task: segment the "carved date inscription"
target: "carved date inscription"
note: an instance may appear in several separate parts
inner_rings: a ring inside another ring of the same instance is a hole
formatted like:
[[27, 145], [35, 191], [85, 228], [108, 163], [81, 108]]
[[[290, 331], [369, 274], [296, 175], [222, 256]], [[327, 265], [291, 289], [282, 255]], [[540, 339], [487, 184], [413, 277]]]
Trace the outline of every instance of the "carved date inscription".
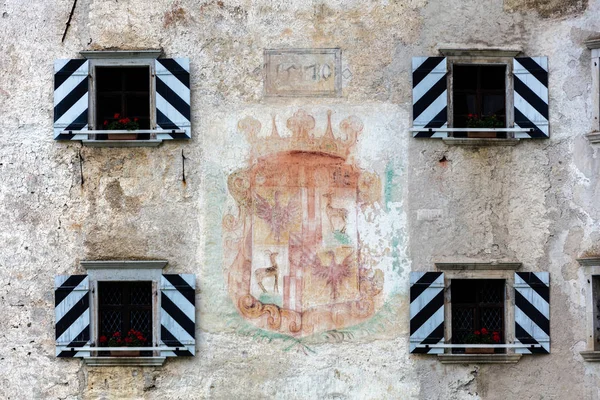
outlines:
[[337, 97], [341, 95], [341, 49], [266, 49], [265, 54], [265, 93], [269, 96], [279, 96], [302, 97], [306, 96], [329, 97]]

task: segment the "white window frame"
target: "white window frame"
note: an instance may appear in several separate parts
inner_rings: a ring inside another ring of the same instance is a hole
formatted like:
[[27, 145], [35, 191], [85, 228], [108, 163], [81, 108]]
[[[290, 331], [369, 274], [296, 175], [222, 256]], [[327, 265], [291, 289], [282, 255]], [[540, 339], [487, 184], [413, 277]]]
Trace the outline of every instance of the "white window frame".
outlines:
[[[452, 279], [501, 279], [505, 281], [504, 294], [504, 338], [506, 352], [502, 354], [476, 355], [476, 363], [517, 363], [523, 354], [515, 353], [515, 349], [510, 347], [509, 343], [515, 343], [514, 323], [515, 319], [514, 282], [515, 271], [521, 267], [521, 263], [510, 263], [435, 263], [437, 270], [444, 272], [444, 342], [450, 343], [452, 336], [452, 305], [451, 301]], [[465, 363], [465, 354], [452, 354], [452, 348], [446, 348], [444, 354], [438, 354], [441, 363]], [[465, 345], [456, 345], [456, 347], [470, 347]], [[474, 355], [466, 355], [471, 358]]]
[[[156, 120], [156, 104], [155, 61], [162, 54], [162, 50], [142, 50], [138, 51], [81, 51], [80, 54], [89, 61], [88, 116], [88, 124], [89, 130], [88, 139], [81, 142], [85, 145], [99, 147], [114, 146], [157, 146], [163, 141], [157, 139]], [[96, 110], [96, 67], [111, 67], [148, 66], [150, 83], [149, 87], [150, 129], [145, 130], [127, 131], [123, 130], [111, 131], [107, 130], [97, 131]], [[104, 134], [129, 135], [133, 133], [138, 134], [150, 134], [150, 140], [96, 140], [96, 134]]]
[[586, 135], [586, 136], [591, 143], [600, 143], [600, 38], [596, 39], [590, 39], [585, 42], [587, 48], [591, 50], [591, 63], [592, 85], [592, 115], [593, 119], [592, 126], [592, 132]]
[[[88, 126], [94, 130], [98, 130], [98, 123], [96, 115], [97, 97], [97, 88], [96, 67], [134, 67], [145, 66], [149, 68], [149, 104], [150, 130], [155, 130], [156, 126], [155, 97], [156, 97], [155, 82], [155, 67], [154, 58], [150, 59], [146, 58], [138, 59], [89, 59], [89, 72], [90, 76], [89, 87], [89, 91]], [[152, 132], [150, 138], [156, 140], [156, 132]], [[89, 136], [90, 141], [95, 139], [95, 134]], [[139, 131], [132, 131], [131, 133], [139, 133]], [[112, 131], [106, 131], [108, 134]]]
[[[447, 64], [449, 72], [447, 77], [448, 97], [448, 127], [454, 127], [453, 78], [454, 66], [458, 65], [461, 66], [465, 65], [472, 66], [483, 66], [502, 65], [506, 67], [505, 72], [505, 107], [506, 111], [505, 122], [506, 128], [514, 127], [513, 90], [513, 81], [512, 77], [513, 71], [513, 67], [512, 58], [502, 57], [447, 57]], [[482, 128], [466, 128], [470, 131], [466, 133], [475, 132], [481, 132]], [[514, 132], [507, 131], [507, 138], [514, 138]], [[448, 136], [453, 137], [454, 132], [450, 131]], [[498, 128], [501, 133], [503, 128]]]
[[[510, 131], [514, 126], [514, 110], [513, 59], [522, 51], [518, 50], [511, 50], [489, 49], [484, 50], [474, 49], [439, 49], [440, 53], [446, 58], [448, 73], [447, 78], [448, 114], [448, 125], [450, 129], [454, 129], [453, 81], [453, 70], [455, 65], [503, 65], [506, 67], [505, 72], [505, 107], [506, 111], [505, 122], [506, 127], [493, 129], [471, 128], [458, 128], [462, 131], [467, 132], [482, 132], [487, 131], [506, 132], [507, 136], [506, 139], [514, 139], [514, 132]], [[448, 137], [452, 139], [454, 131], [449, 130]], [[480, 139], [492, 139], [490, 138], [477, 138]]]
[[[577, 259], [583, 270], [583, 274], [580, 274], [582, 285], [585, 290], [586, 328], [586, 350], [579, 351], [585, 361], [594, 362], [600, 362], [600, 344], [596, 339], [600, 338], [600, 332], [596, 331], [600, 326], [600, 322], [595, 318], [600, 314], [600, 310], [596, 310], [596, 299], [600, 300], [600, 257], [589, 257]], [[594, 285], [594, 279], [598, 280], [598, 285]]]
[[[168, 264], [163, 259], [153, 261], [80, 261], [81, 266], [87, 270], [91, 295], [90, 308], [90, 340], [93, 346], [98, 347], [99, 331], [99, 314], [98, 283], [110, 281], [152, 281], [153, 306], [152, 311], [153, 324], [152, 339], [152, 347], [159, 347], [160, 337], [160, 317], [161, 307], [160, 284], [164, 267]], [[153, 357], [98, 357], [96, 352], [91, 352], [92, 356], [84, 359], [87, 365], [162, 365], [167, 357], [160, 357], [160, 350], [153, 350]]]

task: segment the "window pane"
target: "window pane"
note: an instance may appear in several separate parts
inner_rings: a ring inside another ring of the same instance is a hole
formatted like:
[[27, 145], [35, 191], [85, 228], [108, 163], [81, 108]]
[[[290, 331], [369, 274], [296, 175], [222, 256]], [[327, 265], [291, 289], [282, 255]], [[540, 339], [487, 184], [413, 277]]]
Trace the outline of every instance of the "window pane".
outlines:
[[476, 96], [473, 94], [467, 94], [457, 93], [454, 97], [454, 105], [455, 115], [458, 114], [473, 114], [477, 112], [476, 107]]
[[122, 90], [122, 68], [104, 67], [96, 67], [96, 90], [98, 93], [110, 91], [117, 91]]
[[116, 332], [123, 332], [122, 319], [122, 312], [120, 311], [106, 310], [101, 313], [100, 330], [100, 336], [105, 336], [109, 339]]
[[493, 66], [480, 66], [481, 70], [481, 89], [488, 90], [505, 90], [505, 74], [506, 66], [504, 65], [499, 66], [495, 65]]
[[[501, 279], [453, 279], [450, 288], [451, 293], [452, 327], [452, 344], [474, 343], [472, 337], [481, 338], [474, 333], [480, 331], [485, 327], [490, 333], [499, 332], [501, 339], [500, 343], [504, 343], [504, 293], [505, 281]], [[465, 349], [454, 349], [456, 353], [461, 353]], [[497, 349], [496, 352], [504, 352], [504, 349]], [[491, 341], [491, 337], [485, 336]]]
[[487, 329], [491, 331], [500, 331], [503, 329], [502, 322], [503, 321], [502, 314], [503, 310], [499, 308], [482, 308], [481, 313], [481, 321], [480, 326]]
[[125, 90], [130, 91], [140, 91], [149, 92], [149, 67], [142, 67], [140, 68], [136, 67], [134, 68], [124, 68]]
[[139, 119], [140, 129], [150, 129], [150, 76], [149, 67], [144, 66], [142, 67], [98, 67], [96, 70], [96, 129], [106, 129], [103, 121], [113, 122], [115, 114], [119, 114], [121, 118], [127, 117]]
[[98, 121], [98, 125], [102, 126], [104, 121], [113, 122], [115, 112], [120, 114], [122, 109], [121, 104], [121, 97], [118, 95], [98, 94], [98, 103], [96, 119]]
[[[496, 128], [505, 127], [506, 102], [505, 93], [506, 65], [454, 65], [453, 70], [453, 127], [460, 128]], [[491, 115], [496, 115], [501, 124], [488, 119]], [[473, 121], [467, 125], [468, 113], [473, 115]], [[454, 137], [468, 136], [468, 134], [454, 133]], [[499, 136], [505, 136], [501, 132]]]
[[148, 340], [145, 345], [152, 346], [151, 340], [152, 336], [153, 299], [152, 290], [152, 282], [148, 281], [134, 281], [130, 282], [98, 282], [99, 302], [99, 331], [101, 336], [103, 335], [109, 338], [116, 332], [120, 332], [123, 339], [131, 329], [139, 330]]
[[147, 95], [127, 94], [125, 98], [126, 109], [125, 110], [126, 116], [132, 118], [136, 117], [138, 118], [149, 117], [149, 103]]
[[453, 90], [457, 91], [472, 90], [477, 90], [477, 80], [478, 66], [468, 65], [454, 65], [453, 70]]
[[483, 104], [482, 111], [483, 115], [487, 116], [492, 115], [505, 115], [505, 104], [504, 95], [492, 94], [485, 94], [481, 97], [483, 97]]

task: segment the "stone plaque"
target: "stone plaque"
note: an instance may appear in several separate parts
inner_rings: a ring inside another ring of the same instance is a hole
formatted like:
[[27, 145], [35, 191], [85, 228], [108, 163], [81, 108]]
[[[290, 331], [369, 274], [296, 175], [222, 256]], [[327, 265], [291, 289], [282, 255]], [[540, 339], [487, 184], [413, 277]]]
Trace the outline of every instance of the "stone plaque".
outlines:
[[341, 49], [336, 48], [332, 49], [265, 49], [265, 94], [269, 96], [290, 97], [304, 97], [308, 96], [321, 97], [341, 97]]

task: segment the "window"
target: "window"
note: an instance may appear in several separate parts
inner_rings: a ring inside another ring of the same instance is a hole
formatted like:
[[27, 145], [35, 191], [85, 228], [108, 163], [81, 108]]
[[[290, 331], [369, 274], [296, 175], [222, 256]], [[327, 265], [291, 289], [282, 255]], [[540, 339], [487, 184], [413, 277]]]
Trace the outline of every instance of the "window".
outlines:
[[[151, 281], [116, 282], [108, 281], [100, 281], [98, 285], [98, 331], [99, 337], [111, 338], [117, 332], [123, 335], [131, 330], [141, 332], [143, 338], [153, 338], [153, 294]], [[148, 340], [140, 346], [147, 347], [152, 347], [152, 340]], [[146, 356], [152, 353], [148, 354], [141, 354]]]
[[[497, 362], [504, 363], [517, 362], [522, 354], [548, 354], [550, 349], [549, 277], [548, 272], [514, 272], [520, 267], [520, 263], [436, 263], [437, 268], [445, 272], [410, 272], [410, 352], [417, 354], [437, 354], [443, 363], [465, 363], [464, 356], [475, 357], [476, 362], [492, 363]], [[497, 343], [475, 343], [468, 336], [484, 329], [498, 333], [499, 339]], [[494, 354], [463, 354], [482, 352], [484, 348], [493, 350]]]
[[[548, 106], [547, 59], [543, 57], [514, 57], [519, 51], [489, 50], [445, 50], [440, 50], [446, 57], [414, 57], [412, 65], [413, 69], [413, 136], [418, 138], [467, 139], [509, 139], [548, 138]], [[469, 141], [457, 140], [458, 145]]]
[[[166, 357], [191, 356], [195, 354], [195, 276], [187, 274], [162, 274], [165, 261], [83, 261], [81, 265], [89, 271], [87, 275], [56, 276], [55, 280], [56, 350], [57, 357], [83, 357], [88, 364], [99, 365], [161, 365]], [[145, 340], [130, 344], [134, 347], [120, 347], [120, 344], [110, 343], [100, 338], [122, 337], [132, 330], [139, 331]], [[127, 350], [135, 351], [129, 358], [117, 357]]]
[[592, 335], [593, 339], [593, 351], [600, 351], [600, 275], [592, 275], [592, 299], [593, 321], [593, 333]]
[[157, 145], [167, 139], [187, 139], [191, 137], [189, 60], [184, 58], [174, 59], [158, 58], [160, 51], [127, 52], [123, 51], [90, 51], [81, 53], [86, 59], [58, 60], [55, 63], [54, 120], [55, 140], [80, 140], [85, 144], [95, 146], [146, 146]]
[[591, 61], [592, 83], [592, 98], [593, 104], [592, 113], [593, 119], [592, 128], [592, 132], [586, 135], [588, 139], [591, 143], [600, 143], [600, 41], [599, 37], [594, 39], [590, 39], [585, 42], [587, 48], [591, 50]]
[[[150, 66], [136, 67], [102, 67], [98, 66], [95, 72], [96, 79], [95, 84], [96, 88], [95, 111], [96, 118], [95, 125], [95, 130], [107, 130], [109, 126], [117, 124], [121, 121], [137, 124], [138, 129], [150, 130]], [[128, 135], [129, 138], [149, 139], [149, 134], [142, 135]], [[107, 139], [106, 135], [97, 134], [95, 139]], [[115, 135], [114, 139], [118, 139], [119, 135]]]
[[587, 319], [586, 323], [587, 327], [586, 333], [587, 345], [585, 350], [580, 353], [585, 360], [591, 362], [600, 362], [600, 257], [589, 257], [577, 259], [584, 272], [581, 276], [583, 278], [581, 287], [585, 288], [586, 307], [587, 311], [586, 313]]
[[[450, 286], [451, 294], [452, 324], [452, 344], [467, 344], [469, 336], [484, 329], [490, 332], [498, 332], [500, 339], [499, 344], [504, 343], [504, 324], [505, 282], [501, 279], [453, 279]], [[464, 353], [465, 349], [453, 349], [457, 353]], [[504, 349], [498, 348], [495, 352], [504, 352]]]
[[[453, 107], [453, 127], [464, 128], [479, 126], [494, 128], [506, 127], [506, 65], [466, 65], [454, 64], [452, 78], [453, 97], [452, 101]], [[476, 136], [491, 137], [506, 137], [506, 132], [455, 132], [453, 137], [472, 137]]]

